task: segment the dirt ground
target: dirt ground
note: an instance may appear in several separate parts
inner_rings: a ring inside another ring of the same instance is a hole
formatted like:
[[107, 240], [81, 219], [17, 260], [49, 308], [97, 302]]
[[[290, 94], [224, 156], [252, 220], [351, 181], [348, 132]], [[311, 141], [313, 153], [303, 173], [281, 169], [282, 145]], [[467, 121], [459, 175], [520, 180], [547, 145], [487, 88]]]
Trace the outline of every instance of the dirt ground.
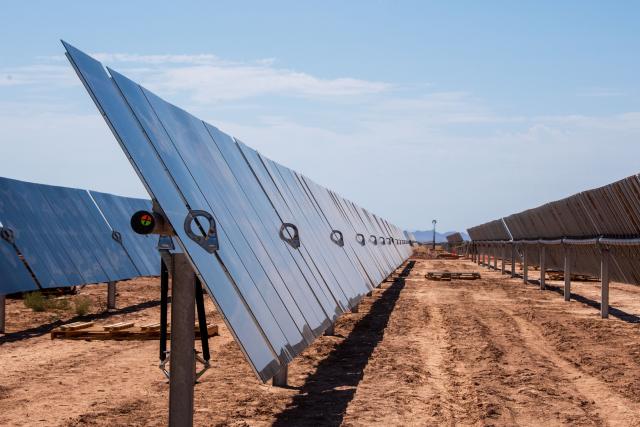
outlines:
[[[195, 420], [197, 425], [263, 426], [312, 426], [547, 425], [640, 425], [640, 289], [627, 285], [611, 284], [611, 319], [599, 319], [599, 288], [596, 282], [573, 283], [574, 300], [565, 303], [555, 281], [547, 292], [478, 266], [467, 260], [418, 260], [407, 278], [388, 281], [364, 300], [358, 312], [345, 315], [337, 323], [336, 336], [323, 336], [292, 363], [289, 370], [290, 388], [277, 388], [259, 383], [209, 302], [209, 318], [221, 325], [221, 335], [210, 339], [213, 365], [196, 387]], [[33, 313], [19, 300], [8, 300], [7, 334], [0, 337], [0, 425], [21, 426], [121, 426], [166, 425], [168, 387], [157, 365], [158, 342], [148, 341], [135, 342], [50, 340], [49, 331], [60, 323], [78, 320], [68, 313]], [[101, 325], [121, 320], [157, 321], [159, 317], [159, 285], [156, 279], [144, 279], [118, 284], [118, 310], [103, 313], [107, 286], [87, 286], [79, 292], [94, 299], [93, 313], [86, 316]], [[441, 282], [425, 280], [426, 271], [481, 271], [482, 280]]]

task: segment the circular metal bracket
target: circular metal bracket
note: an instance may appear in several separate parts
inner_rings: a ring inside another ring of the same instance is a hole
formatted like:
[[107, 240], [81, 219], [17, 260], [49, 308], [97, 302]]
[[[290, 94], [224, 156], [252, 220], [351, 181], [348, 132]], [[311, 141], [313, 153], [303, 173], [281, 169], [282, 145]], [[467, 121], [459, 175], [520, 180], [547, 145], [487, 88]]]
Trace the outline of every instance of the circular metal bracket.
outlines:
[[384, 237], [382, 236], [380, 236], [379, 239], [382, 245], [385, 245], [386, 243], [386, 241]]
[[390, 244], [394, 243], [392, 242], [392, 238], [390, 237], [387, 238], [387, 243]]
[[356, 236], [356, 240], [361, 246], [365, 246], [366, 240], [363, 234], [359, 233], [357, 233]]
[[331, 234], [330, 235], [331, 240], [336, 244], [341, 247], [345, 246], [344, 245], [343, 233], [341, 231], [337, 230], [332, 230]]
[[377, 245], [377, 237], [374, 235], [370, 235], [370, 241], [375, 245]]
[[[184, 224], [184, 230], [188, 237], [199, 245], [209, 253], [213, 253], [219, 249], [215, 219], [211, 214], [202, 210], [190, 210], [185, 219]], [[193, 221], [199, 218], [205, 218], [209, 223], [209, 227], [204, 236], [195, 234], [192, 229]]]
[[112, 236], [113, 240], [114, 240], [119, 243], [122, 244], [122, 236], [120, 232], [114, 230], [113, 232], [112, 230]]
[[0, 227], [0, 236], [1, 238], [9, 243], [14, 244], [15, 242], [15, 236], [13, 230], [9, 229], [5, 227]]
[[[291, 223], [283, 223], [280, 228], [279, 234], [280, 238], [296, 250], [300, 247], [300, 241], [299, 234], [297, 226]], [[285, 235], [285, 231], [287, 231], [294, 236], [289, 238]]]

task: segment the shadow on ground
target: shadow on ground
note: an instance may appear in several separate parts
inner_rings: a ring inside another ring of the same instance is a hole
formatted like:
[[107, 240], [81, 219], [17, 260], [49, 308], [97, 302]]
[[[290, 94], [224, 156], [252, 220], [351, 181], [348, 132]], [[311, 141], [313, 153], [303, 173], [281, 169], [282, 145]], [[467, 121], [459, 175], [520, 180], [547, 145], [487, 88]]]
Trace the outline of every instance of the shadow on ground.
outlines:
[[[640, 323], [640, 317], [638, 316], [610, 306], [609, 309], [609, 315], [615, 317], [620, 320], [630, 323]], [[599, 310], [601, 309], [601, 304], [600, 302], [575, 293], [571, 293], [571, 299], [596, 309]], [[555, 292], [561, 295], [564, 295], [564, 288], [552, 285], [546, 284], [546, 288]]]
[[360, 319], [347, 338], [334, 349], [318, 366], [315, 372], [308, 377], [299, 394], [294, 397], [293, 401], [277, 418], [274, 425], [278, 427], [291, 426], [339, 426], [342, 422], [348, 404], [352, 400], [369, 359], [377, 345], [382, 339], [390, 316], [405, 284], [405, 278], [416, 261], [410, 261], [405, 269], [372, 305], [368, 313]]

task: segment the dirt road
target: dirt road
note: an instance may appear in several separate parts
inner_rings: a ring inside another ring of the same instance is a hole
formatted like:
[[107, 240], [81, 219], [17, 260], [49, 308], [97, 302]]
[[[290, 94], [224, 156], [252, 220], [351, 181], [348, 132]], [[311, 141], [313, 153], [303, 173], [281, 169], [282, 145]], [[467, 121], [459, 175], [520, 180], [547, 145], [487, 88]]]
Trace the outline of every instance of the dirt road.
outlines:
[[[212, 338], [213, 366], [196, 387], [196, 425], [343, 425], [347, 426], [444, 425], [640, 425], [640, 289], [624, 285], [611, 284], [612, 319], [601, 320], [597, 308], [598, 283], [573, 284], [578, 300], [567, 303], [553, 290], [543, 291], [464, 261], [419, 260], [407, 278], [385, 283], [361, 304], [359, 312], [342, 316], [336, 328], [336, 336], [323, 336], [292, 363], [289, 371], [291, 387], [284, 389], [261, 384], [256, 379], [224, 326], [219, 337]], [[8, 330], [28, 333], [12, 333], [0, 338], [0, 425], [165, 425], [168, 389], [157, 366], [157, 342], [97, 342], [49, 340], [46, 324], [58, 324], [46, 315], [30, 313], [19, 300], [8, 302]], [[118, 300], [122, 309], [106, 317], [96, 313], [97, 323], [111, 323], [117, 320], [151, 321], [158, 319], [157, 282], [148, 280], [120, 284]], [[427, 270], [481, 271], [482, 280], [441, 282], [425, 280]], [[105, 288], [87, 287], [82, 291], [100, 300]], [[209, 303], [209, 318], [220, 320]]]

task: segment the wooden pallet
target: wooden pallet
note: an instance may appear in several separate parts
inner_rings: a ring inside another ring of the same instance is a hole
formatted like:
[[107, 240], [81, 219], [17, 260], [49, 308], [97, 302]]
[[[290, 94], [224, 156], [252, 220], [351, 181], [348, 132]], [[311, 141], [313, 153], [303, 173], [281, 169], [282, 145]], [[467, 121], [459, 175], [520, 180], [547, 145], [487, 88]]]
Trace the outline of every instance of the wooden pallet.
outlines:
[[[136, 326], [134, 322], [120, 322], [113, 324], [100, 326], [95, 326], [93, 322], [74, 322], [52, 330], [51, 339], [95, 340], [158, 340], [160, 337], [160, 323], [152, 323]], [[208, 337], [219, 335], [218, 326], [213, 324], [207, 324]], [[195, 338], [200, 338], [199, 326], [194, 324]], [[167, 333], [167, 338], [171, 339], [170, 327]]]
[[[597, 277], [587, 275], [575, 274], [571, 274], [571, 281], [582, 281], [586, 282], [591, 281], [599, 281], [601, 280]], [[561, 271], [547, 271], [547, 275], [549, 278], [549, 280], [560, 281], [564, 281], [564, 273]]]
[[438, 259], [454, 260], [461, 259], [462, 255], [460, 255], [449, 253], [440, 253], [436, 255], [437, 260]]
[[425, 276], [428, 280], [443, 281], [451, 281], [452, 279], [461, 280], [476, 280], [481, 278], [480, 273], [474, 272], [428, 272]]

